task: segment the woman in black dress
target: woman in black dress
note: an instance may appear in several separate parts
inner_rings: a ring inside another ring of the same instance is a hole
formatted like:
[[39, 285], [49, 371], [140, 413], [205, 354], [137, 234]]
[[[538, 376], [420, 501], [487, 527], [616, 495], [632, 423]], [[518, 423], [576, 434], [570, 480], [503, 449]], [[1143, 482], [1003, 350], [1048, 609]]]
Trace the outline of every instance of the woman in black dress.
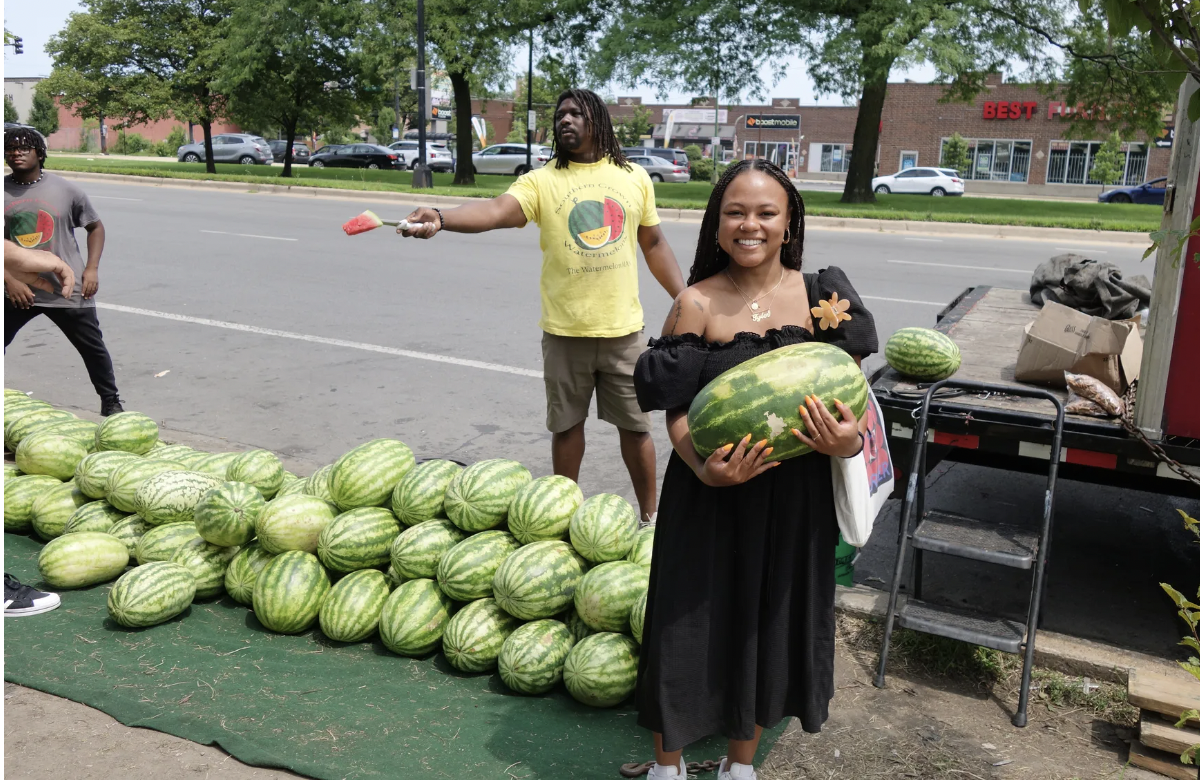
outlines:
[[747, 437], [702, 459], [691, 445], [686, 410], [700, 389], [722, 372], [771, 349], [809, 341], [825, 341], [841, 347], [858, 360], [879, 349], [873, 319], [841, 270], [833, 267], [814, 274], [801, 273], [804, 215], [803, 202], [782, 169], [759, 159], [732, 165], [711, 194], [687, 288], [677, 299], [658, 338], [640, 358], [634, 378], [643, 410], [665, 410], [674, 450], [664, 478], [658, 515], [637, 692], [639, 724], [655, 733], [656, 760], [651, 779], [684, 776], [683, 747], [717, 732], [731, 740], [718, 780], [754, 779], [753, 759], [762, 730], [794, 715], [808, 732], [820, 731], [833, 695], [835, 555], [838, 534], [831, 478], [831, 457], [851, 457], [861, 450], [860, 422], [838, 401], [839, 420], [815, 398], [799, 411], [805, 429], [791, 431], [816, 452], [781, 462], [766, 462], [771, 450]]

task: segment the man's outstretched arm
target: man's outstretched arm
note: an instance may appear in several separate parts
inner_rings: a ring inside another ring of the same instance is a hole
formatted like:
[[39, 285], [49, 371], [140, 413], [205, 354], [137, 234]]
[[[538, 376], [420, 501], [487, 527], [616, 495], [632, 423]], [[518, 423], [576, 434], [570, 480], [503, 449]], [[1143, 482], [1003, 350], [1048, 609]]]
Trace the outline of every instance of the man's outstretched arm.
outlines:
[[406, 219], [410, 223], [421, 223], [421, 227], [396, 231], [407, 237], [431, 238], [442, 230], [460, 233], [480, 233], [495, 229], [524, 227], [527, 221], [518, 199], [506, 193], [495, 198], [440, 211], [427, 207], [416, 208]]

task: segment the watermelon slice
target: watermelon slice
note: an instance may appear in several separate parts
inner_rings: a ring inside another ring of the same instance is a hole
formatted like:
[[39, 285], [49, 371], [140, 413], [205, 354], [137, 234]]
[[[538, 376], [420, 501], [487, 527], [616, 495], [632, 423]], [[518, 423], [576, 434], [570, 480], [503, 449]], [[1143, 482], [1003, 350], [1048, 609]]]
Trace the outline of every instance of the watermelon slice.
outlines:
[[348, 221], [341, 227], [347, 235], [355, 235], [367, 232], [383, 225], [385, 223], [375, 214], [368, 210]]
[[54, 219], [49, 213], [43, 210], [35, 212], [22, 212], [9, 216], [10, 233], [15, 241], [25, 248], [34, 248], [49, 242], [54, 234]]
[[623, 227], [625, 220], [625, 212], [621, 204], [612, 198], [606, 197], [604, 203], [604, 224], [612, 229], [607, 242], [615, 242], [621, 238], [623, 231]]

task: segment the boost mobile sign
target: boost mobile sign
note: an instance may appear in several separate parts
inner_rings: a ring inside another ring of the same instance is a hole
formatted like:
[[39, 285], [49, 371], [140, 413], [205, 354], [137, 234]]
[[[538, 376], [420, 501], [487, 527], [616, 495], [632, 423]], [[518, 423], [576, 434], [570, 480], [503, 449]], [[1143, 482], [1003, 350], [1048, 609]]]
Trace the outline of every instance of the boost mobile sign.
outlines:
[[753, 129], [792, 130], [798, 130], [800, 125], [800, 115], [747, 115], [746, 120], [746, 128]]

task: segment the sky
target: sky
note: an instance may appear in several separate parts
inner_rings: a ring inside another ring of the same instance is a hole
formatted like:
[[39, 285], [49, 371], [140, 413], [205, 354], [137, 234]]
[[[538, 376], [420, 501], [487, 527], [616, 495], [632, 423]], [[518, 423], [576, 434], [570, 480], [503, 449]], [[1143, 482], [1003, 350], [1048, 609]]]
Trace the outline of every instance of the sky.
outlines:
[[[63, 28], [70, 13], [81, 8], [77, 0], [37, 0], [37, 2], [6, 3], [4, 24], [6, 29], [23, 38], [24, 53], [16, 56], [8, 46], [4, 50], [4, 77], [48, 76], [52, 66], [51, 60], [44, 50], [49, 38]], [[845, 101], [838, 95], [817, 96], [804, 64], [799, 58], [793, 58], [787, 63], [786, 74], [778, 84], [771, 86], [772, 78], [768, 68], [764, 68], [762, 78], [768, 86], [768, 95], [773, 97], [799, 99], [803, 105], [844, 105]], [[647, 85], [639, 88], [610, 87], [608, 91], [623, 96], [641, 96], [646, 103], [661, 103], [655, 89]], [[891, 80], [898, 81], [909, 78], [919, 81], [927, 81], [933, 77], [933, 68], [920, 68], [910, 72], [893, 72]], [[665, 102], [674, 103], [685, 102], [696, 95], [689, 93], [670, 93]]]

